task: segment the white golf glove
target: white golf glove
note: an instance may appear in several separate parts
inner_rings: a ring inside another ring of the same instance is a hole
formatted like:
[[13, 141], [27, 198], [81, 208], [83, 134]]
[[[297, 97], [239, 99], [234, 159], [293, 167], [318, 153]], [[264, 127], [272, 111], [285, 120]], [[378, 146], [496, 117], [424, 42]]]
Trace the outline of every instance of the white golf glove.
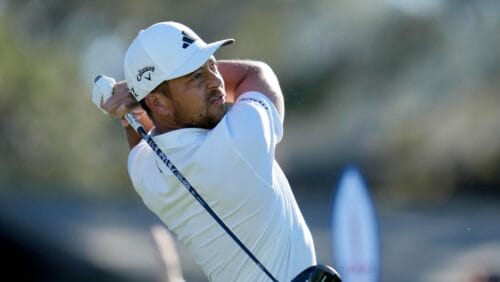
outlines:
[[113, 88], [116, 83], [116, 82], [113, 78], [105, 76], [106, 75], [100, 75], [95, 78], [92, 93], [92, 100], [95, 105], [106, 114], [108, 114], [105, 110], [101, 108], [101, 103], [103, 103], [107, 101], [112, 95]]

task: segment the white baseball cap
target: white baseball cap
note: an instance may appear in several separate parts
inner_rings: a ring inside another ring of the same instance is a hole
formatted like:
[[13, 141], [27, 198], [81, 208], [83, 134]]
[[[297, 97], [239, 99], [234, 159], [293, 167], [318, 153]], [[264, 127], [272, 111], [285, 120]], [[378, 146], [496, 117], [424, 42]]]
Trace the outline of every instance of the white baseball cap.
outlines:
[[190, 73], [202, 66], [215, 52], [219, 47], [233, 43], [234, 39], [226, 39], [207, 44], [194, 32], [188, 27], [179, 23], [170, 21], [157, 23], [139, 32], [137, 36], [130, 45], [126, 53], [124, 61], [124, 68], [125, 78], [132, 93], [139, 102], [141, 100], [164, 81], [174, 79]]

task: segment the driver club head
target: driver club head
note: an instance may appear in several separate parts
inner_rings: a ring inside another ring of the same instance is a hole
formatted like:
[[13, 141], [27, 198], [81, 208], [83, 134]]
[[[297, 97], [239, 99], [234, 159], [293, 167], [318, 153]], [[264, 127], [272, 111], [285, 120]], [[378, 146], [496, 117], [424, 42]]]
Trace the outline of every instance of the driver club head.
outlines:
[[327, 265], [323, 265], [318, 265], [312, 266], [299, 273], [291, 282], [341, 282], [340, 276], [336, 270], [332, 267]]

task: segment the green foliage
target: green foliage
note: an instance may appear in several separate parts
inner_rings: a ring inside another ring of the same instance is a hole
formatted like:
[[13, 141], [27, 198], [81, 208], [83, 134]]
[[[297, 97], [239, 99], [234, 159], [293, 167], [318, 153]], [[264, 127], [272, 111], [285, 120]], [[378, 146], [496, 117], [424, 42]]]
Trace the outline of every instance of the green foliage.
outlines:
[[103, 118], [91, 103], [89, 86], [82, 87], [77, 67], [71, 56], [55, 46], [40, 47], [35, 45], [24, 44], [14, 37], [5, 23], [0, 28], [0, 60], [2, 64], [0, 71], [0, 88], [2, 92], [0, 99], [0, 109], [3, 116], [0, 120], [1, 140], [0, 184], [3, 189], [38, 189], [55, 186], [55, 192], [69, 182], [76, 186], [85, 187], [88, 192], [109, 185], [129, 185], [125, 170], [126, 147], [119, 142], [111, 144], [110, 137], [121, 137], [108, 120]]

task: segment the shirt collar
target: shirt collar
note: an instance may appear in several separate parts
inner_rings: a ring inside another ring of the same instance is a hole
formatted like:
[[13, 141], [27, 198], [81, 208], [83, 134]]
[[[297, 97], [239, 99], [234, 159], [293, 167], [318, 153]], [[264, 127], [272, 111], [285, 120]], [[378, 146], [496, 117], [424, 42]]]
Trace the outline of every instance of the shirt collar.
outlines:
[[200, 128], [182, 128], [157, 135], [153, 136], [153, 140], [163, 149], [173, 149], [200, 142], [205, 138], [209, 130]]

